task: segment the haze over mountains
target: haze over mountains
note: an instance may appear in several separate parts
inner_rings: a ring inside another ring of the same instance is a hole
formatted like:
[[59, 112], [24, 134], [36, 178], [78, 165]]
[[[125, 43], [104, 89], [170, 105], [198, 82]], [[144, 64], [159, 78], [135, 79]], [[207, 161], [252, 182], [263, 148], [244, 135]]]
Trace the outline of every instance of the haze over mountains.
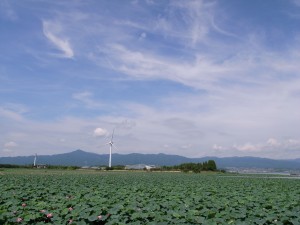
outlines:
[[[193, 162], [194, 163], [206, 161], [211, 159], [214, 160], [219, 168], [230, 168], [228, 167], [243, 168], [288, 169], [296, 170], [300, 170], [300, 159], [288, 160], [277, 160], [255, 157], [227, 157], [223, 158], [213, 157], [189, 158], [177, 155], [155, 154], [145, 154], [134, 153], [130, 154], [112, 154], [112, 165], [148, 164], [161, 166], [166, 165], [166, 166], [177, 165], [183, 163]], [[52, 155], [39, 155], [37, 159], [38, 164], [60, 165], [71, 166], [103, 166], [108, 164], [109, 154], [103, 154], [103, 155], [87, 152], [81, 150], [78, 150], [68, 153]], [[34, 156], [19, 156], [15, 157], [0, 157], [0, 164], [7, 164], [24, 165], [33, 164]]]

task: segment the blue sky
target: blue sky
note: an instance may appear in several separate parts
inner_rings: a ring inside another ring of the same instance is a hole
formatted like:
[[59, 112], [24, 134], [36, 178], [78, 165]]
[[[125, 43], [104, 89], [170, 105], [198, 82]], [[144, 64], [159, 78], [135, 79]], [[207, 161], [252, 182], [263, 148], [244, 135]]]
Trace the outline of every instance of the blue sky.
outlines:
[[190, 157], [213, 156], [256, 156], [272, 158], [300, 158], [300, 76], [299, 72], [300, 50], [300, 0], [235, 0], [161, 1], [149, 0], [117, 1], [77, 0], [71, 1], [1, 0], [0, 8], [0, 156], [56, 154], [80, 149], [101, 154], [108, 153], [109, 147], [104, 145], [115, 127], [116, 152], [123, 154], [134, 152], [177, 154]]

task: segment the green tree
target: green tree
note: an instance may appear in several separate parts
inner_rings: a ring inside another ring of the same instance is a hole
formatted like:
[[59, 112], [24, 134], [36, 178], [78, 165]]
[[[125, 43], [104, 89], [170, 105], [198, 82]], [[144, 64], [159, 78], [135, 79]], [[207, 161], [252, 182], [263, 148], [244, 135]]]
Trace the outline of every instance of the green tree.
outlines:
[[209, 160], [207, 163], [207, 169], [213, 171], [217, 170], [216, 164], [214, 160]]

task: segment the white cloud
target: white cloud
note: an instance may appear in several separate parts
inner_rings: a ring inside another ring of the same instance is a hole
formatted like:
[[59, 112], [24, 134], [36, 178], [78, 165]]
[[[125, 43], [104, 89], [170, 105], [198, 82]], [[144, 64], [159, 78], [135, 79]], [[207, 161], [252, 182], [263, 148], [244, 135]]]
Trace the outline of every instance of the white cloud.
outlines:
[[48, 21], [43, 21], [43, 30], [44, 34], [50, 42], [56, 46], [59, 50], [63, 52], [64, 53], [60, 56], [67, 58], [73, 58], [74, 56], [74, 54], [73, 49], [72, 49], [68, 39], [67, 38], [59, 37], [62, 29], [60, 25], [56, 23]]
[[223, 151], [228, 149], [224, 147], [216, 144], [214, 144], [212, 148], [214, 150], [219, 151]]
[[253, 156], [273, 158], [283, 159], [284, 158], [292, 158], [299, 157], [300, 153], [300, 141], [295, 139], [284, 139], [280, 141], [274, 138], [269, 138], [266, 142], [262, 142], [253, 144], [248, 142], [243, 144], [235, 144], [231, 146], [223, 146], [215, 144], [212, 148], [215, 152], [223, 156], [230, 156], [234, 155], [239, 156]]
[[181, 148], [184, 149], [188, 149], [192, 147], [192, 144], [184, 144], [186, 145], [182, 145]]
[[300, 147], [300, 140], [290, 139], [288, 139], [287, 142], [289, 145]]
[[19, 146], [18, 145], [16, 142], [12, 141], [5, 143], [4, 146], [6, 148], [11, 148]]
[[[202, 101], [186, 98], [184, 111], [170, 110], [166, 108], [162, 109], [152, 108], [148, 106], [127, 103], [121, 104], [117, 104], [118, 109], [126, 114], [134, 114], [134, 118], [126, 117], [104, 116], [89, 118], [83, 118], [67, 117], [57, 121], [45, 122], [41, 122], [26, 120], [21, 124], [17, 121], [8, 123], [13, 132], [10, 133], [6, 132], [4, 138], [7, 140], [18, 140], [18, 143], [22, 143], [22, 152], [18, 151], [16, 154], [21, 155], [23, 154], [28, 155], [38, 151], [39, 148], [44, 150], [38, 154], [53, 154], [63, 152], [68, 152], [79, 148], [88, 151], [103, 153], [108, 150], [101, 146], [105, 144], [102, 139], [94, 138], [108, 135], [108, 130], [112, 131], [114, 127], [118, 149], [118, 153], [130, 153], [134, 152], [147, 153], [157, 153], [176, 154], [193, 157], [212, 155], [221, 156], [244, 156], [248, 155], [275, 158], [287, 158], [300, 157], [300, 151], [297, 152], [297, 148], [300, 149], [300, 143], [297, 138], [297, 128], [294, 134], [290, 130], [285, 134], [296, 138], [290, 138], [281, 140], [274, 135], [272, 139], [268, 137], [265, 142], [254, 142], [265, 135], [264, 133], [274, 132], [274, 128], [271, 127], [269, 131], [264, 129], [265, 123], [260, 127], [254, 127], [253, 132], [249, 127], [245, 136], [239, 132], [245, 128], [238, 117], [240, 111], [235, 115], [228, 115], [229, 112], [223, 107], [222, 116], [214, 111], [209, 111], [205, 113], [197, 111], [197, 106], [189, 103]], [[180, 108], [183, 104], [176, 102], [168, 102], [169, 105], [176, 105]], [[282, 144], [278, 146], [268, 144], [274, 142], [273, 138]], [[100, 128], [95, 130], [95, 124], [102, 124]], [[236, 139], [238, 144], [234, 145], [229, 143]], [[211, 143], [216, 143], [211, 149]], [[190, 129], [192, 134], [197, 134], [193, 136], [189, 133]], [[271, 117], [270, 124], [274, 123]], [[3, 125], [0, 130], [3, 134]], [[171, 145], [166, 146], [166, 143], [171, 143]], [[250, 114], [246, 114], [245, 117], [249, 117]], [[17, 130], [19, 134], [14, 134]], [[191, 122], [193, 122], [191, 131]], [[92, 129], [93, 135], [90, 134]], [[33, 142], [30, 140], [38, 140]], [[27, 135], [21, 135], [23, 133]]]
[[238, 149], [236, 150], [249, 153], [253, 152], [260, 151], [260, 147], [252, 144], [250, 143], [245, 143], [247, 144], [239, 145], [234, 145], [233, 148]]
[[108, 135], [108, 131], [106, 129], [102, 128], [96, 128], [94, 131], [94, 136], [99, 137], [107, 136]]
[[281, 144], [278, 142], [279, 141], [274, 138], [271, 138], [267, 140], [267, 144], [271, 146], [278, 146]]

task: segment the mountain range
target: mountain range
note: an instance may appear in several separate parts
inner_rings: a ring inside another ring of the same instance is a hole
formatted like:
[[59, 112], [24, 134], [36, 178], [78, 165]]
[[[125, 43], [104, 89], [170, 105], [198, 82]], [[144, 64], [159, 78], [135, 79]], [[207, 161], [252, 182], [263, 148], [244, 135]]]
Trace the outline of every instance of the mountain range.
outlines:
[[[189, 158], [177, 155], [157, 154], [146, 154], [133, 153], [129, 154], [112, 154], [112, 165], [122, 165], [143, 164], [164, 166], [162, 165], [170, 166], [190, 162], [195, 163], [213, 160], [216, 162], [218, 168], [249, 168], [272, 169], [281, 169], [300, 170], [300, 159], [286, 160], [277, 160], [265, 158], [253, 157], [226, 157], [222, 158], [216, 157]], [[108, 164], [109, 154], [100, 154], [92, 153], [80, 150], [77, 150], [69, 153], [50, 155], [39, 155], [37, 158], [37, 164], [59, 165], [70, 166], [104, 166]], [[0, 157], [0, 164], [28, 165], [33, 164], [34, 156], [19, 156], [15, 157]]]

